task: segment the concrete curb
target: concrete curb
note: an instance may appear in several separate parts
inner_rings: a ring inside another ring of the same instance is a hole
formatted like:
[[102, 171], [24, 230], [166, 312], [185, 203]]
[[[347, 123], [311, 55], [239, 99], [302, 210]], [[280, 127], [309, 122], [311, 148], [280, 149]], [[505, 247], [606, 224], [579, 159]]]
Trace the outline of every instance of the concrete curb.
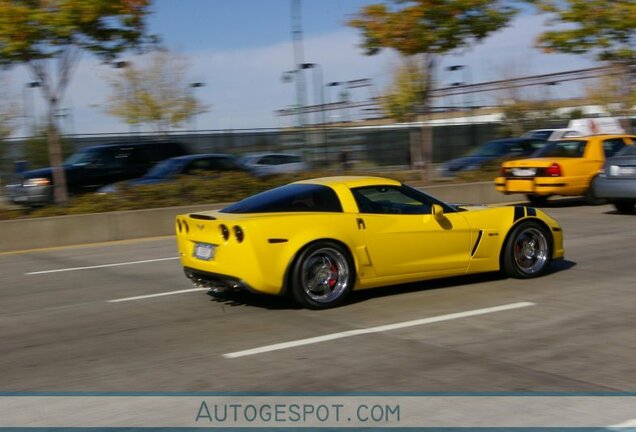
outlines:
[[[181, 214], [223, 208], [227, 203], [214, 204], [129, 211], [120, 211], [104, 213], [0, 221], [0, 252], [6, 252], [103, 242], [173, 235], [175, 229], [174, 220], [176, 215]], [[421, 187], [428, 193], [450, 203], [479, 204], [487, 204], [508, 203], [517, 199], [523, 200], [523, 196], [505, 195], [496, 192], [492, 182], [440, 185]]]

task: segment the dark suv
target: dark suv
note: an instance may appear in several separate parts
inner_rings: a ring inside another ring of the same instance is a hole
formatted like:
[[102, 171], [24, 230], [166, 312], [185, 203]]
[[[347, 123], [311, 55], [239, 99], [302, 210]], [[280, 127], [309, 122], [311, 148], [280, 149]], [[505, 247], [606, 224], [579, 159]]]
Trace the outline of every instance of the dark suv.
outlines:
[[[158, 162], [168, 158], [189, 154], [185, 146], [176, 142], [136, 142], [126, 143], [101, 145], [86, 147], [73, 154], [64, 162], [63, 167], [66, 174], [67, 188], [70, 194], [78, 194], [95, 191], [104, 185], [141, 176], [150, 168]], [[12, 202], [31, 206], [44, 205], [53, 202], [52, 168], [42, 168], [21, 173], [20, 183], [10, 184], [6, 186], [7, 195]]]

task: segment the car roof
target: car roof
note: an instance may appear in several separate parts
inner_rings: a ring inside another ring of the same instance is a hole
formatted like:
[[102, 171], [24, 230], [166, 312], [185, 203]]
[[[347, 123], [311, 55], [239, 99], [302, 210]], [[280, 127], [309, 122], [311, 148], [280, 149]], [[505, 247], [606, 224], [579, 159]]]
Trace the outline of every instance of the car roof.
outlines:
[[331, 177], [324, 177], [304, 180], [295, 182], [301, 184], [317, 184], [327, 186], [343, 185], [349, 188], [352, 188], [368, 186], [393, 185], [398, 186], [402, 184], [399, 181], [387, 178], [370, 176], [333, 176]]
[[297, 157], [302, 155], [298, 153], [280, 152], [260, 152], [258, 153], [250, 153], [242, 155], [242, 157], [252, 157], [271, 156], [293, 156]]
[[175, 160], [184, 161], [201, 159], [214, 157], [223, 158], [228, 158], [235, 159], [234, 155], [222, 153], [211, 153], [209, 154], [195, 154], [179, 156], [168, 159], [169, 160]]
[[574, 141], [585, 140], [595, 139], [624, 138], [629, 138], [636, 141], [636, 135], [626, 134], [600, 134], [596, 135], [592, 135], [571, 137], [563, 138], [554, 142], [565, 141]]
[[134, 142], [120, 142], [101, 144], [86, 146], [81, 148], [80, 151], [93, 150], [104, 149], [118, 147], [127, 147], [134, 146], [132, 147], [155, 145], [182, 145], [181, 143], [174, 141], [138, 141]]

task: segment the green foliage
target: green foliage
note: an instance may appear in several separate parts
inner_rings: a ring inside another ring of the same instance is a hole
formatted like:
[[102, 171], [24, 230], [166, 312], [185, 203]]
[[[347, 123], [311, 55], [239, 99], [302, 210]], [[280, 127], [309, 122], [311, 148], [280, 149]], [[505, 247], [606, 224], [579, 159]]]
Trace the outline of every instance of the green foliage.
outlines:
[[374, 54], [383, 48], [392, 48], [407, 56], [424, 53], [433, 54], [444, 54], [483, 39], [491, 33], [504, 27], [516, 12], [508, 3], [503, 1], [483, 0], [392, 0], [388, 2], [369, 5], [364, 8], [347, 24], [362, 31], [364, 38], [363, 46], [369, 54]]
[[514, 100], [509, 100], [501, 106], [504, 117], [498, 129], [501, 136], [519, 136], [529, 130], [550, 127], [551, 122], [555, 120], [554, 113], [556, 106], [548, 102], [540, 100], [516, 99]]
[[[149, 11], [150, 0], [0, 0], [0, 66], [10, 66], [24, 63], [30, 70], [48, 104], [47, 125], [49, 153], [52, 167], [59, 167], [62, 163], [62, 153], [55, 114], [67, 88], [73, 71], [82, 51], [89, 51], [106, 61], [111, 61], [127, 49], [147, 41], [152, 42], [154, 38], [146, 36], [144, 20]], [[67, 198], [65, 173], [57, 168], [54, 172], [55, 202], [65, 202]]]
[[631, 109], [636, 103], [636, 90], [629, 82], [629, 68], [622, 64], [615, 64], [612, 69], [614, 73], [609, 73], [601, 77], [586, 88], [586, 94], [587, 100], [591, 103], [602, 106], [612, 115], [628, 115]]
[[550, 14], [549, 24], [558, 25], [560, 29], [544, 32], [536, 43], [547, 52], [554, 51], [576, 54], [581, 54], [593, 52], [599, 60], [624, 61], [632, 62], [636, 60], [636, 49], [633, 42], [636, 37], [636, 2], [628, 0], [528, 0], [541, 10]]
[[[203, 204], [211, 204], [234, 202], [265, 190], [303, 179], [334, 175], [329, 172], [314, 171], [301, 174], [273, 176], [262, 178], [257, 178], [244, 173], [220, 173], [214, 176], [183, 176], [175, 182], [137, 187], [127, 187], [123, 182], [116, 193], [108, 194], [91, 193], [73, 198], [65, 205], [53, 205], [29, 211], [25, 209], [4, 210], [0, 209], [0, 220], [27, 217], [42, 217], [105, 212]], [[402, 181], [420, 180], [420, 172], [385, 173], [390, 177]], [[378, 175], [377, 171], [368, 173], [360, 172], [355, 173], [361, 175]]]
[[120, 75], [109, 79], [112, 91], [108, 101], [107, 113], [123, 120], [130, 124], [150, 124], [155, 131], [163, 132], [172, 127], [179, 127], [186, 121], [194, 116], [206, 112], [208, 108], [199, 102], [186, 79], [187, 62], [184, 58], [171, 54], [165, 50], [151, 54], [147, 64], [135, 64], [126, 61]]
[[384, 111], [388, 116], [400, 122], [412, 121], [416, 119], [417, 113], [417, 108], [421, 102], [422, 95], [426, 88], [427, 83], [426, 76], [426, 72], [413, 58], [408, 58], [405, 63], [394, 71], [393, 82], [382, 97], [381, 104]]
[[149, 0], [48, 0], [44, 1], [22, 0], [0, 0], [0, 63], [6, 64], [19, 63], [27, 63], [44, 59], [56, 58], [65, 53], [65, 47], [74, 46], [90, 51], [108, 60], [141, 40], [144, 34], [143, 18], [148, 12]]

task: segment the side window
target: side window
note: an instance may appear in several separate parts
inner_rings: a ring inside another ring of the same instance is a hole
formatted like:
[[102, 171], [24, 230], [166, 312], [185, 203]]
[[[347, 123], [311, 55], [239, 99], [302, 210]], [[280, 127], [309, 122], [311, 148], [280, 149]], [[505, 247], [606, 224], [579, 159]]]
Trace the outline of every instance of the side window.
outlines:
[[414, 194], [412, 189], [407, 189], [403, 187], [389, 186], [372, 186], [353, 189], [352, 192], [361, 213], [388, 214], [431, 214], [432, 202], [424, 199], [425, 195], [417, 196]]
[[188, 163], [188, 164], [184, 170], [183, 174], [192, 174], [198, 171], [204, 171], [211, 170], [210, 165], [210, 161], [206, 159], [197, 159]]
[[126, 147], [125, 148], [119, 147], [114, 148], [109, 148], [99, 153], [94, 163], [98, 166], [105, 169], [119, 169], [124, 168], [130, 165], [134, 162], [134, 157], [131, 156], [133, 149]]
[[277, 157], [273, 155], [269, 155], [271, 156], [266, 156], [262, 157], [258, 163], [262, 165], [275, 165], [279, 163]]
[[620, 138], [612, 138], [614, 139], [603, 140], [603, 148], [605, 157], [611, 157], [625, 146], [625, 142]]

